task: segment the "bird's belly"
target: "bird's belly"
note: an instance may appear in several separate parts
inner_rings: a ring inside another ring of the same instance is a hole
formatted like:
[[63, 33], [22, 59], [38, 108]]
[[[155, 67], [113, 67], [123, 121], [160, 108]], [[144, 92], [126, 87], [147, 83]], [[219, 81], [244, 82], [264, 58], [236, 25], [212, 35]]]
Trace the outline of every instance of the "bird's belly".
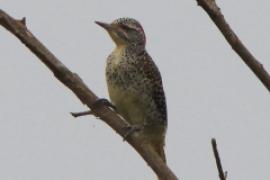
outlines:
[[108, 86], [108, 87], [110, 98], [112, 102], [116, 107], [117, 110], [123, 118], [132, 124], [143, 124], [144, 122], [145, 114], [144, 116], [144, 111], [141, 104], [140, 103], [140, 96], [138, 96], [133, 92], [129, 89], [125, 89], [125, 91], [123, 88], [116, 85], [112, 85], [112, 84]]

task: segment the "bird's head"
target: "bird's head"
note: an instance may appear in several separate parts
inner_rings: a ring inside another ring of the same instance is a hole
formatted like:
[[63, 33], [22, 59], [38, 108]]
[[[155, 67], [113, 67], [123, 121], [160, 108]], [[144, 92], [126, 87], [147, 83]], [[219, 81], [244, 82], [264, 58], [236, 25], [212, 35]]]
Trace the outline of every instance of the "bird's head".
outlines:
[[109, 34], [117, 46], [129, 46], [140, 47], [144, 48], [146, 43], [145, 34], [143, 29], [139, 22], [137, 20], [130, 18], [121, 18], [114, 20], [111, 24], [97, 21], [95, 23], [99, 25], [105, 29]]

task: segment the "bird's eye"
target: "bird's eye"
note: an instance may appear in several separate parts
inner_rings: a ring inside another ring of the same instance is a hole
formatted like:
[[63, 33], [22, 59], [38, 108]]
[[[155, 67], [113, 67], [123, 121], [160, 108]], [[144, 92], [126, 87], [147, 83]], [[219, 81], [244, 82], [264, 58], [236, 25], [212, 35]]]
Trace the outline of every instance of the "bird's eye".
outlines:
[[121, 25], [121, 28], [126, 31], [130, 31], [134, 30], [134, 29], [130, 27], [125, 25]]

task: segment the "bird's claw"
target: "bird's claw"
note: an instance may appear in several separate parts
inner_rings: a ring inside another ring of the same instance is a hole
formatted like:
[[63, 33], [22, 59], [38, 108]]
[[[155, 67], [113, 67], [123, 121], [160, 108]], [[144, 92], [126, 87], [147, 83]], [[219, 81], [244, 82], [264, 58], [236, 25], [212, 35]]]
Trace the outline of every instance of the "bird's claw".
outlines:
[[124, 128], [126, 131], [126, 132], [123, 137], [123, 141], [126, 141], [129, 136], [135, 132], [141, 131], [143, 128], [143, 126], [139, 125], [129, 125]]
[[100, 105], [104, 105], [109, 107], [113, 109], [114, 110], [116, 110], [116, 108], [108, 99], [104, 98], [101, 98], [97, 100], [93, 103], [93, 109], [94, 109], [100, 106]]
[[[93, 104], [92, 109], [95, 109], [102, 105], [104, 105], [110, 107], [114, 110], [116, 111], [116, 107], [110, 102], [107, 99], [103, 98], [99, 98], [101, 99], [97, 99]], [[77, 117], [88, 115], [89, 115], [93, 114], [92, 110], [87, 110], [89, 111], [79, 112], [71, 112], [71, 115], [76, 118]]]

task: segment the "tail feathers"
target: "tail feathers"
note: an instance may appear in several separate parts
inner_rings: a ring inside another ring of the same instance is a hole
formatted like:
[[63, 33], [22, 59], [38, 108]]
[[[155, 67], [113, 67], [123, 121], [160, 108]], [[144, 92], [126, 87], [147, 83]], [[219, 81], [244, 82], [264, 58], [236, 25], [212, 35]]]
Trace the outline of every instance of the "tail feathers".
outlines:
[[166, 157], [164, 149], [164, 144], [158, 143], [160, 144], [154, 144], [153, 147], [154, 149], [165, 163], [166, 163]]
[[[160, 143], [156, 144], [153, 144], [153, 147], [154, 149], [158, 154], [166, 165], [166, 158], [164, 148], [164, 144]], [[161, 180], [163, 179], [160, 179], [158, 176], [157, 180]]]

